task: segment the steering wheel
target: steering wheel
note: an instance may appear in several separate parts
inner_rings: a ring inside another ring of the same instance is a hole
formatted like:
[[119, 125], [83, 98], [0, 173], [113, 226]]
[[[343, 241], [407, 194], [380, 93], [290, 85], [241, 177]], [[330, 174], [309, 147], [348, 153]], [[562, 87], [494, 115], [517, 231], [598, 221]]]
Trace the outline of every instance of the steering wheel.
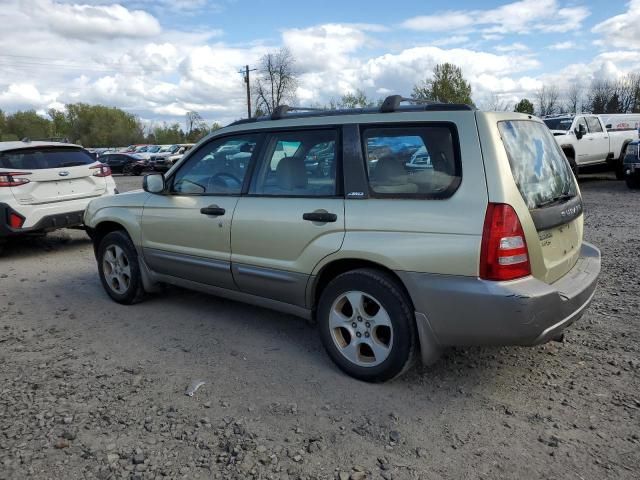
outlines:
[[211, 178], [210, 182], [212, 183], [219, 179], [224, 185], [226, 187], [230, 187], [224, 179], [229, 179], [234, 182], [239, 189], [242, 185], [242, 181], [232, 174], [224, 172], [221, 172], [216, 174]]

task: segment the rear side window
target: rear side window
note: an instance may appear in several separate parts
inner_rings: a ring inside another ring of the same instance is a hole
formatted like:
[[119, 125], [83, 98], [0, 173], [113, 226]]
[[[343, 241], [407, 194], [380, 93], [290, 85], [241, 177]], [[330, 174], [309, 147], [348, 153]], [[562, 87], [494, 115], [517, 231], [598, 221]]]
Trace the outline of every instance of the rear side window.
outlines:
[[371, 196], [418, 198], [447, 198], [455, 192], [461, 182], [461, 168], [457, 133], [452, 125], [428, 125], [430, 126], [402, 127], [365, 128], [362, 135]]
[[16, 150], [0, 153], [0, 167], [5, 168], [21, 170], [34, 170], [56, 168], [62, 168], [87, 165], [97, 162], [88, 152], [83, 149], [77, 148], [69, 148], [55, 147], [53, 148], [31, 149]]
[[577, 195], [576, 185], [568, 163], [562, 152], [549, 131], [544, 124], [526, 120], [498, 122], [498, 128], [507, 153], [513, 177], [523, 198], [529, 209], [539, 208], [572, 198]]

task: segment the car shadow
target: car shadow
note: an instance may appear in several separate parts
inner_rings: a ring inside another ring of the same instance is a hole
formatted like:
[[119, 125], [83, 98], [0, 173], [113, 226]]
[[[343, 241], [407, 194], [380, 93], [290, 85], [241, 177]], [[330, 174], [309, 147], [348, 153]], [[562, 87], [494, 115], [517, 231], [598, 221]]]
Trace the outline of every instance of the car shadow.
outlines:
[[84, 231], [76, 230], [62, 229], [45, 235], [12, 237], [7, 240], [0, 256], [0, 263], [4, 260], [15, 260], [48, 254], [52, 252], [61, 252], [74, 250], [91, 245], [91, 241]]

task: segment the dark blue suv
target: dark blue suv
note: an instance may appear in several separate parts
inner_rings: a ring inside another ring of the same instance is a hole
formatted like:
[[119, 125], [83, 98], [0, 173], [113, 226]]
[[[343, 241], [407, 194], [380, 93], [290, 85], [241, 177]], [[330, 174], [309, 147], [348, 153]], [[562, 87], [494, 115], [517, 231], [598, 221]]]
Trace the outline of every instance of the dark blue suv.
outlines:
[[624, 177], [629, 188], [634, 189], [640, 188], [640, 140], [631, 142], [627, 145], [623, 162], [623, 167]]

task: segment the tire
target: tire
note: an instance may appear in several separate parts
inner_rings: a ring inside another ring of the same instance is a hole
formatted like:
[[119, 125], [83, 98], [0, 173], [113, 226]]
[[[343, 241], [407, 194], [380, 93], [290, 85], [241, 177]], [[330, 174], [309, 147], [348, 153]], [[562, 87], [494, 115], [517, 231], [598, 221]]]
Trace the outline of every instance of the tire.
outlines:
[[[372, 269], [358, 269], [339, 275], [328, 284], [321, 294], [317, 314], [319, 332], [323, 344], [329, 356], [342, 371], [355, 378], [369, 382], [383, 382], [397, 377], [410, 368], [413, 363], [417, 348], [417, 334], [413, 308], [410, 301], [397, 281], [386, 273]], [[353, 307], [352, 302], [358, 305], [358, 311]]]
[[139, 302], [143, 298], [145, 293], [142, 282], [137, 252], [130, 238], [125, 232], [120, 230], [107, 234], [100, 243], [97, 256], [99, 275], [104, 289], [113, 300], [119, 303], [129, 305]]
[[614, 168], [615, 176], [617, 180], [621, 180], [625, 179], [624, 171], [622, 162], [620, 161], [615, 164]]
[[627, 176], [625, 180], [626, 184], [629, 189], [640, 189], [640, 178], [636, 177], [631, 177]]

